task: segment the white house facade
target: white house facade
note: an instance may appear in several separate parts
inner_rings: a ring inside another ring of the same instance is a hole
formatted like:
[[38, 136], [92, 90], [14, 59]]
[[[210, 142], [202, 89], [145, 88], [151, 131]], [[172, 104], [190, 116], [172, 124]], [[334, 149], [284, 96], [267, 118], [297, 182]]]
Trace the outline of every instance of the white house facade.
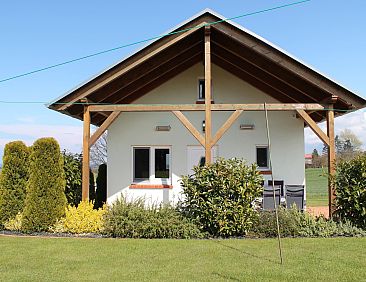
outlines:
[[[172, 113], [158, 112], [160, 113], [122, 113], [108, 129], [108, 187], [107, 191], [108, 202], [112, 202], [122, 192], [131, 197], [144, 197], [148, 200], [155, 202], [173, 202], [177, 200], [181, 191], [180, 182], [180, 177], [191, 173], [192, 165], [198, 165], [201, 158], [205, 156], [204, 149]], [[269, 166], [267, 150], [268, 145], [265, 116], [264, 112], [243, 112], [236, 121], [213, 148], [213, 158], [219, 157], [230, 158], [236, 157], [245, 159], [250, 163], [258, 162], [262, 165], [261, 170], [265, 179], [269, 181], [271, 169], [275, 179], [284, 180], [284, 184], [305, 184], [304, 169], [304, 128], [303, 121], [296, 117], [296, 113], [291, 111], [284, 112], [269, 112], [269, 123], [271, 140], [272, 170]], [[190, 104], [199, 102], [199, 82], [204, 74], [204, 68], [202, 64], [197, 64], [135, 101], [136, 104]], [[268, 103], [280, 103], [273, 98], [217, 66], [212, 65], [212, 86], [213, 102], [225, 104]], [[203, 112], [189, 112], [185, 114], [193, 125], [202, 132], [205, 117]], [[217, 112], [212, 115], [212, 128], [215, 133], [229, 116], [231, 112]], [[168, 178], [160, 178], [156, 176], [157, 167], [155, 162], [160, 162], [167, 170]], [[157, 126], [170, 126], [170, 131], [156, 131]], [[148, 152], [144, 157], [136, 154], [136, 150]], [[240, 125], [252, 125], [252, 129], [240, 129]], [[165, 159], [161, 159], [162, 150], [168, 155]], [[149, 170], [147, 174], [140, 170]], [[144, 173], [144, 179], [138, 178]]]

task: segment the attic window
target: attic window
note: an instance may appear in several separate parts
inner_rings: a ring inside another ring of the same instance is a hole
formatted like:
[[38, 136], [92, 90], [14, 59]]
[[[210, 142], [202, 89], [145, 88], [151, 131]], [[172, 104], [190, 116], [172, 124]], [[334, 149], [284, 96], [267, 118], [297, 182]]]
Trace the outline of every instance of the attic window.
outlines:
[[[198, 97], [197, 101], [205, 101], [205, 79], [203, 78], [199, 78], [198, 81]], [[211, 101], [213, 101], [213, 93], [212, 82], [211, 85]]]

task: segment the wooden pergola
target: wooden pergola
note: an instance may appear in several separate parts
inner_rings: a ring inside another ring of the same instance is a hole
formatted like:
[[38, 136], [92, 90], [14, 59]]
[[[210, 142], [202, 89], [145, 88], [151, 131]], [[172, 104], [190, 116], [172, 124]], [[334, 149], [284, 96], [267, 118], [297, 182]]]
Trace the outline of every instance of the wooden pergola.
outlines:
[[[212, 26], [206, 24], [222, 19], [211, 12], [205, 12], [181, 26], [177, 30], [189, 29], [184, 32], [161, 38], [129, 57], [95, 78], [51, 104], [50, 108], [83, 120], [84, 127], [83, 142], [83, 163], [82, 200], [88, 199], [89, 191], [89, 149], [117, 118], [123, 112], [172, 112], [205, 149], [206, 163], [211, 161], [211, 149], [244, 111], [286, 111], [294, 111], [314, 132], [328, 148], [328, 167], [329, 175], [334, 175], [335, 168], [334, 117], [348, 110], [353, 110], [365, 106], [365, 100], [299, 62], [262, 39], [231, 23], [225, 22]], [[147, 105], [131, 104], [137, 99], [176, 75], [200, 61], [204, 61], [205, 93], [205, 104], [151, 104]], [[281, 102], [269, 104], [211, 104], [211, 65], [214, 63]], [[205, 111], [205, 132], [203, 136], [184, 115], [183, 111]], [[231, 115], [216, 133], [212, 133], [212, 111], [232, 111]], [[332, 215], [334, 208], [334, 187], [329, 183], [329, 210]], [[316, 123], [325, 120], [327, 124], [327, 133], [323, 132]], [[90, 127], [91, 123], [99, 127], [94, 134], [90, 137]], [[199, 25], [199, 28], [188, 29]]]

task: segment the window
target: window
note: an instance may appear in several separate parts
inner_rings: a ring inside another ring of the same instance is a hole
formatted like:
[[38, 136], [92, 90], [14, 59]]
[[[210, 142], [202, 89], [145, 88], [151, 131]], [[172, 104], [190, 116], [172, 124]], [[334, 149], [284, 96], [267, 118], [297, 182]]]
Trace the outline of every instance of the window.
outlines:
[[[198, 101], [204, 101], [205, 99], [205, 80], [204, 78], [200, 78], [199, 80], [198, 78]], [[212, 81], [211, 84], [211, 99], [213, 102], [213, 92]]]
[[170, 147], [151, 146], [153, 147], [133, 147], [133, 182], [141, 182], [145, 181], [154, 182], [159, 182], [159, 180], [166, 179], [170, 178]]
[[269, 168], [268, 159], [268, 147], [266, 146], [257, 146], [256, 149], [256, 161], [259, 168]]

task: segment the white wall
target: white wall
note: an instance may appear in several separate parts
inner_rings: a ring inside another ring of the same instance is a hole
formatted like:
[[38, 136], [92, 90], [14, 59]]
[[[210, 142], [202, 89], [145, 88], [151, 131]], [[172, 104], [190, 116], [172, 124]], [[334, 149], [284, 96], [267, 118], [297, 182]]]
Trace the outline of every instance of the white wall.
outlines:
[[[108, 202], [113, 201], [122, 191], [132, 197], [144, 196], [153, 201], [176, 201], [180, 191], [179, 177], [187, 173], [187, 145], [199, 145], [195, 139], [172, 113], [122, 113], [118, 119], [112, 124], [108, 131]], [[269, 112], [269, 122], [272, 150], [272, 159], [274, 178], [284, 180], [286, 184], [304, 184], [304, 133], [303, 122], [295, 117], [295, 112]], [[172, 179], [173, 189], [130, 189], [129, 186], [132, 182], [132, 145], [170, 145], [172, 157]], [[255, 162], [256, 155], [256, 145], [267, 145], [267, 139], [264, 112], [244, 112], [218, 143], [218, 155], [225, 158], [240, 157], [246, 159], [250, 163]], [[194, 104], [197, 98], [198, 78], [203, 76], [204, 69], [202, 64], [197, 64], [139, 99], [134, 103], [141, 104]], [[215, 65], [212, 65], [213, 95], [215, 103], [272, 103], [279, 102], [274, 99]], [[186, 112], [185, 114], [198, 130], [201, 130], [205, 112]], [[213, 132], [217, 131], [230, 114], [230, 112], [213, 112]], [[171, 132], [155, 132], [156, 125], [171, 125]], [[255, 124], [255, 130], [239, 130], [239, 125], [244, 123]]]

